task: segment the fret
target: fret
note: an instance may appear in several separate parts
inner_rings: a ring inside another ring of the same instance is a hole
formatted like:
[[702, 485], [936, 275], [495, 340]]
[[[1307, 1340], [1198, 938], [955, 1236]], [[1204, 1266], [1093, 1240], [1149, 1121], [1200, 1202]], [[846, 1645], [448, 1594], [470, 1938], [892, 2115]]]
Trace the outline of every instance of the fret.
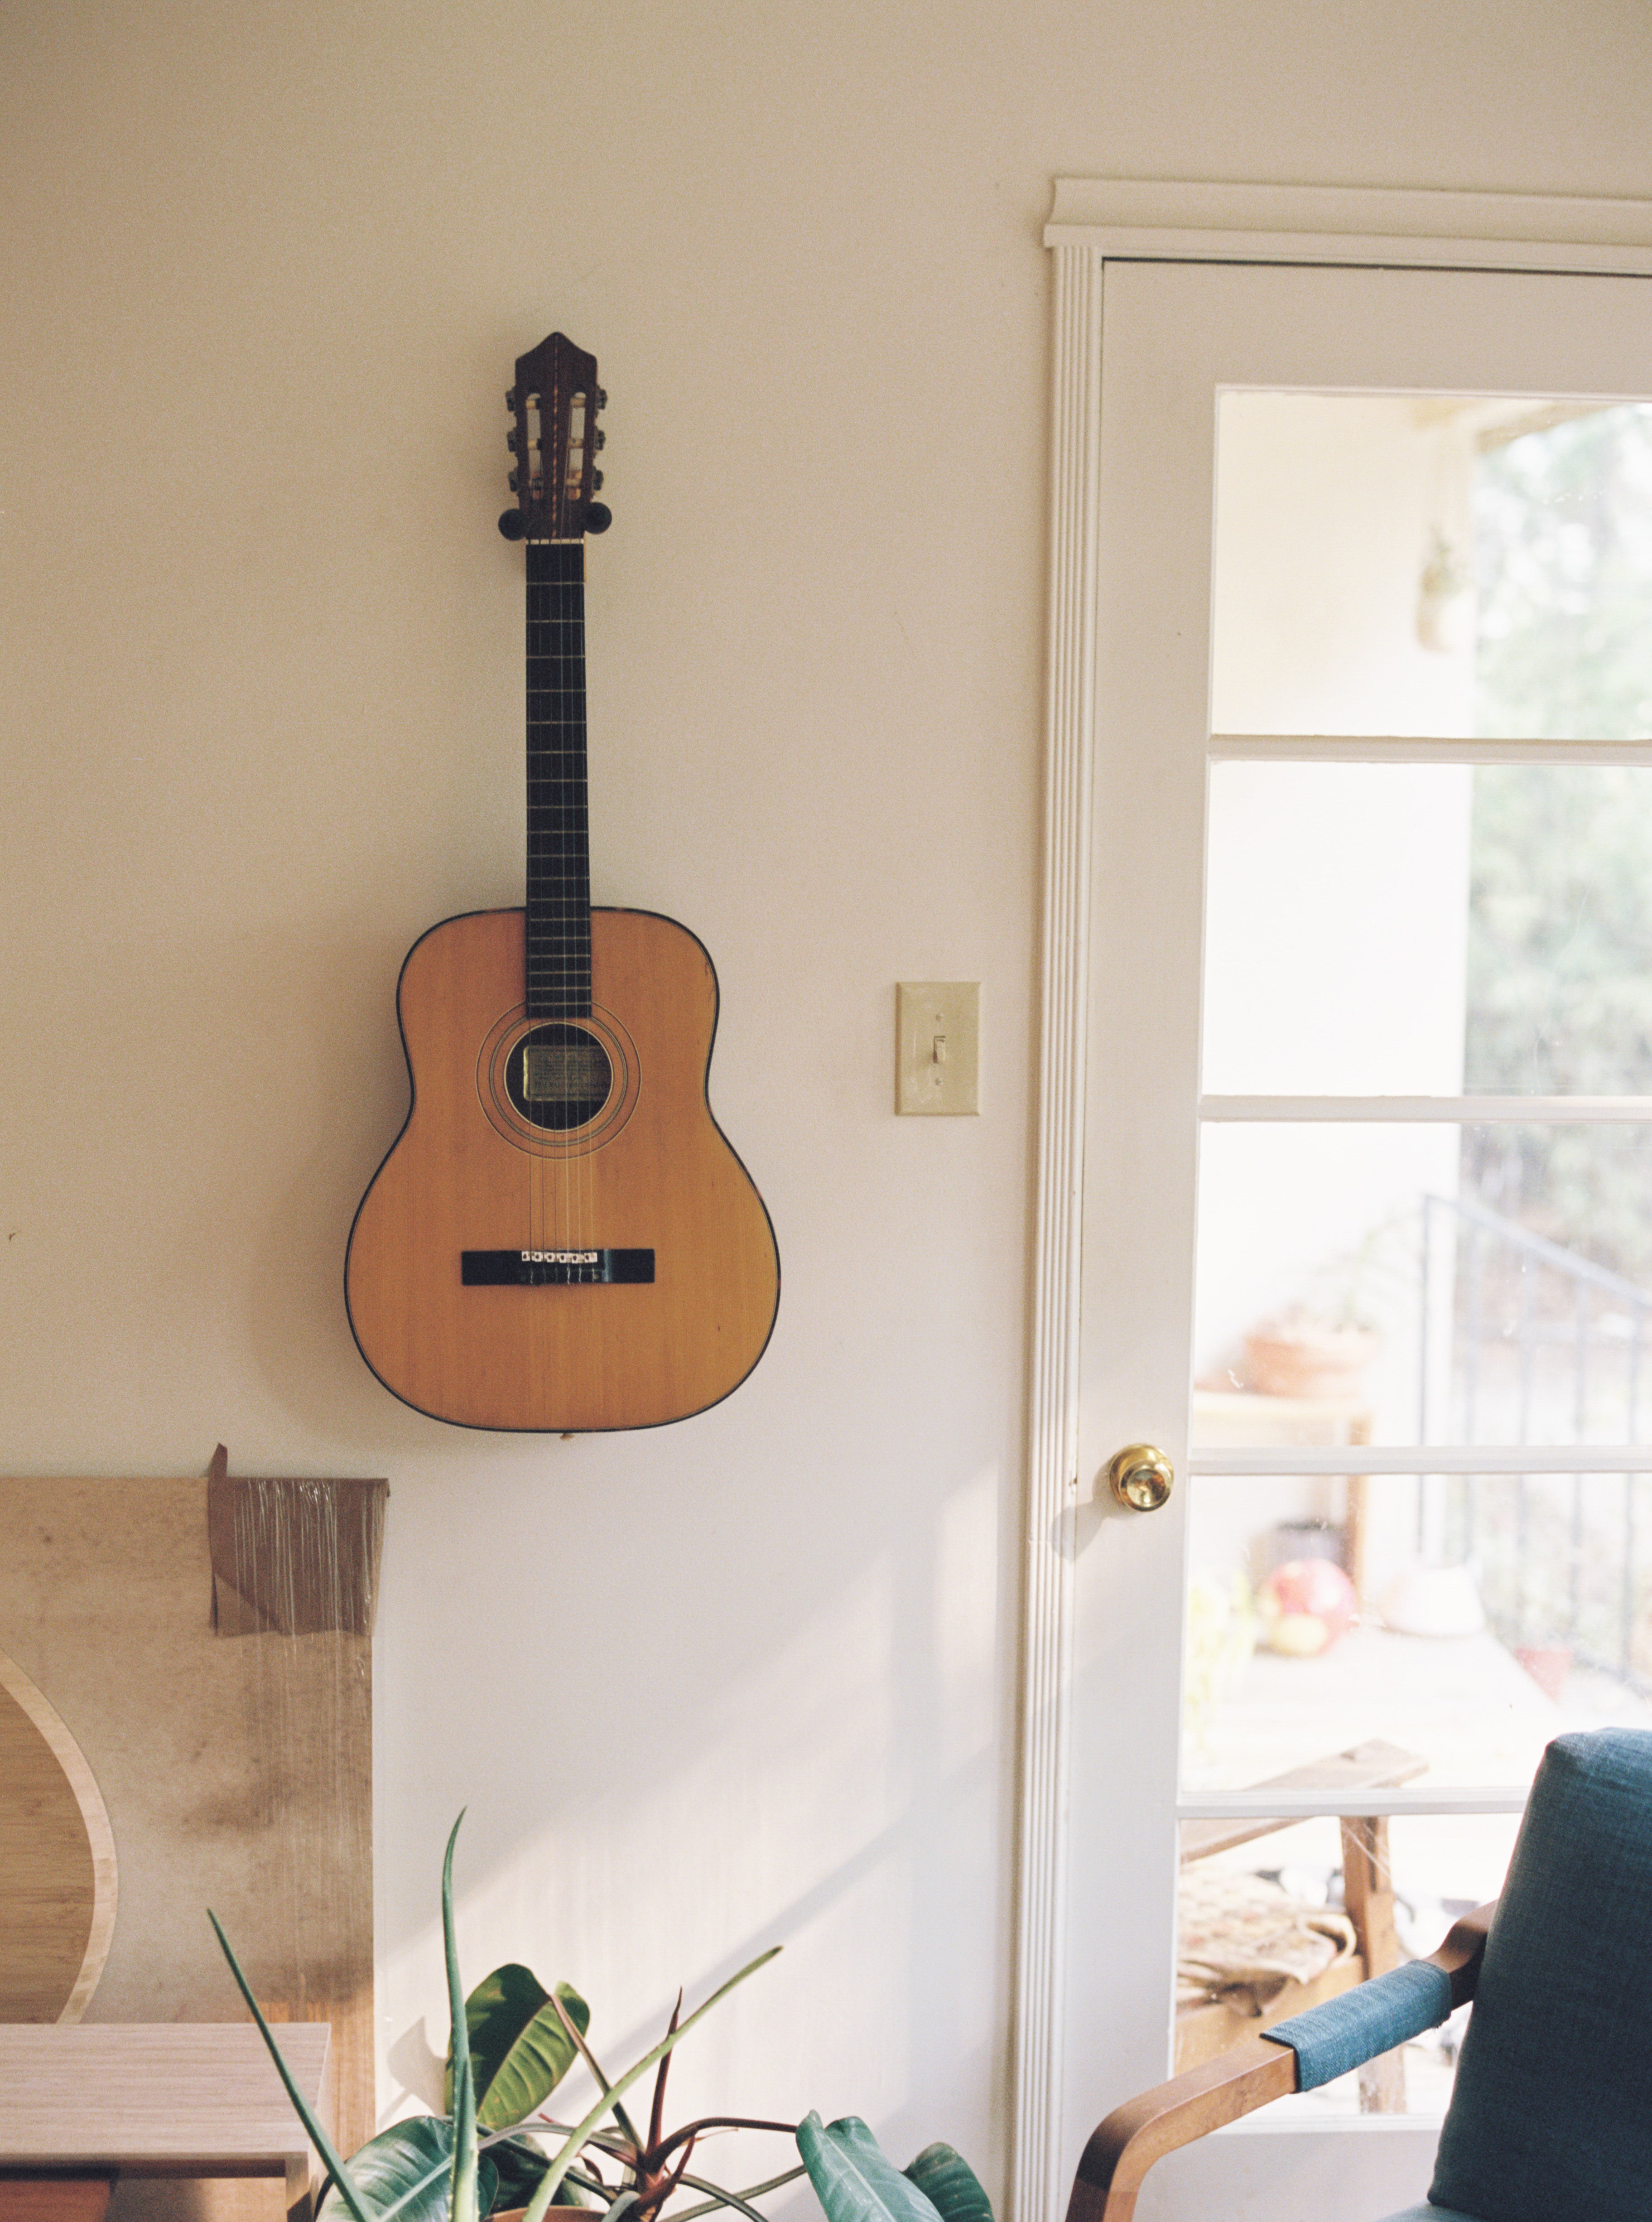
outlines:
[[526, 781], [527, 833], [525, 989], [528, 1015], [536, 1020], [588, 1017], [591, 1008], [591, 974], [582, 543], [529, 541], [526, 547]]

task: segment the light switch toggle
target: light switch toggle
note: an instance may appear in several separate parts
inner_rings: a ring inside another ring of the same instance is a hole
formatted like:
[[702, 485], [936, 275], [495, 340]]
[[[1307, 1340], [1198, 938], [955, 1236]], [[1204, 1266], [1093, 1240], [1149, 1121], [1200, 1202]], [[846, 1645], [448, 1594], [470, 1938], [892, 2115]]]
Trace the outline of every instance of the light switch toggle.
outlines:
[[897, 990], [897, 1112], [926, 1115], [972, 1115], [978, 1113], [979, 983], [976, 982], [900, 982]]

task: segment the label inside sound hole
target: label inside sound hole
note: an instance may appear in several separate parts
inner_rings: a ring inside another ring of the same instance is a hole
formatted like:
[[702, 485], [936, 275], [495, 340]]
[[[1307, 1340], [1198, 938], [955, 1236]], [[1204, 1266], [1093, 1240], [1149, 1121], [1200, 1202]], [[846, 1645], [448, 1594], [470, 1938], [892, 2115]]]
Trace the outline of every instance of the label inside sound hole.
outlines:
[[466, 1286], [519, 1286], [651, 1284], [655, 1281], [655, 1252], [650, 1248], [631, 1249], [464, 1251], [462, 1254], [462, 1282]]
[[586, 1028], [572, 1022], [551, 1021], [535, 1026], [511, 1050], [505, 1073], [506, 1088], [512, 1105], [521, 1115], [543, 1130], [566, 1132], [585, 1126], [602, 1110], [612, 1089], [612, 1064], [600, 1042]]

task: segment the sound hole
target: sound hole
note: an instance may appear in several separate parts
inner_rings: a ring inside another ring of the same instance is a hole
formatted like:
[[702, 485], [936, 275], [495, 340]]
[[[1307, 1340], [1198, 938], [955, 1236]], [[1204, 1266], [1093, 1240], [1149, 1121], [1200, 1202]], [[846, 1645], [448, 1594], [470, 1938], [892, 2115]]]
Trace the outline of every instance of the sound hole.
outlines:
[[506, 1066], [506, 1085], [512, 1103], [522, 1116], [543, 1129], [567, 1132], [594, 1119], [607, 1100], [612, 1083], [612, 1063], [598, 1039], [569, 1023], [551, 1022], [534, 1027], [511, 1050]]

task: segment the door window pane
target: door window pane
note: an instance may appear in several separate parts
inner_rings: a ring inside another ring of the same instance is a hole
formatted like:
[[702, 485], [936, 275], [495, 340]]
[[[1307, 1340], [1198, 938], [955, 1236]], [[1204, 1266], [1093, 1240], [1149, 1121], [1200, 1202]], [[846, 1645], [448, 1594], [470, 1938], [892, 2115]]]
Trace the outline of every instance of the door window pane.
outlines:
[[1218, 409], [1212, 730], [1229, 733], [1630, 738], [1652, 733], [1652, 407], [1640, 403], [1435, 394], [1313, 394], [1244, 392], [1222, 395]]
[[1652, 409], [1643, 403], [1607, 407], [1531, 408], [1479, 429], [1473, 475], [1473, 581], [1477, 603], [1475, 717], [1478, 732], [1496, 737], [1630, 738], [1652, 732]]
[[1652, 1727], [1652, 1475], [1598, 1474], [1197, 1477], [1190, 1503], [1182, 1773], [1184, 1791], [1249, 1789], [1360, 1749], [1382, 1765], [1354, 1787], [1524, 1787], [1553, 1735], [1609, 1721]]
[[[1328, 1817], [1272, 1828], [1241, 1844], [1210, 1849], [1217, 1823], [1184, 1823], [1181, 1831], [1176, 2048], [1178, 2067], [1195, 2066], [1249, 2038], [1275, 2021], [1339, 1992], [1402, 1957], [1424, 1956], [1438, 1946], [1455, 1919], [1499, 1894], [1519, 1822], [1515, 1816], [1456, 1816], [1344, 1824]], [[1441, 2116], [1448, 2103], [1467, 2011], [1377, 2065], [1279, 2105], [1315, 2119], [1368, 2112]]]
[[1469, 766], [1278, 762], [1217, 762], [1209, 773], [1202, 1086], [1210, 1094], [1458, 1094], [1463, 1087], [1474, 772]]
[[1201, 1136], [1193, 1441], [1205, 1445], [1325, 1441], [1455, 1447], [1638, 1443], [1652, 1441], [1652, 1124], [1505, 1125], [1209, 1122]]
[[1562, 764], [1332, 763], [1219, 762], [1210, 774], [1203, 1085], [1209, 1094], [1652, 1094], [1652, 768]]

